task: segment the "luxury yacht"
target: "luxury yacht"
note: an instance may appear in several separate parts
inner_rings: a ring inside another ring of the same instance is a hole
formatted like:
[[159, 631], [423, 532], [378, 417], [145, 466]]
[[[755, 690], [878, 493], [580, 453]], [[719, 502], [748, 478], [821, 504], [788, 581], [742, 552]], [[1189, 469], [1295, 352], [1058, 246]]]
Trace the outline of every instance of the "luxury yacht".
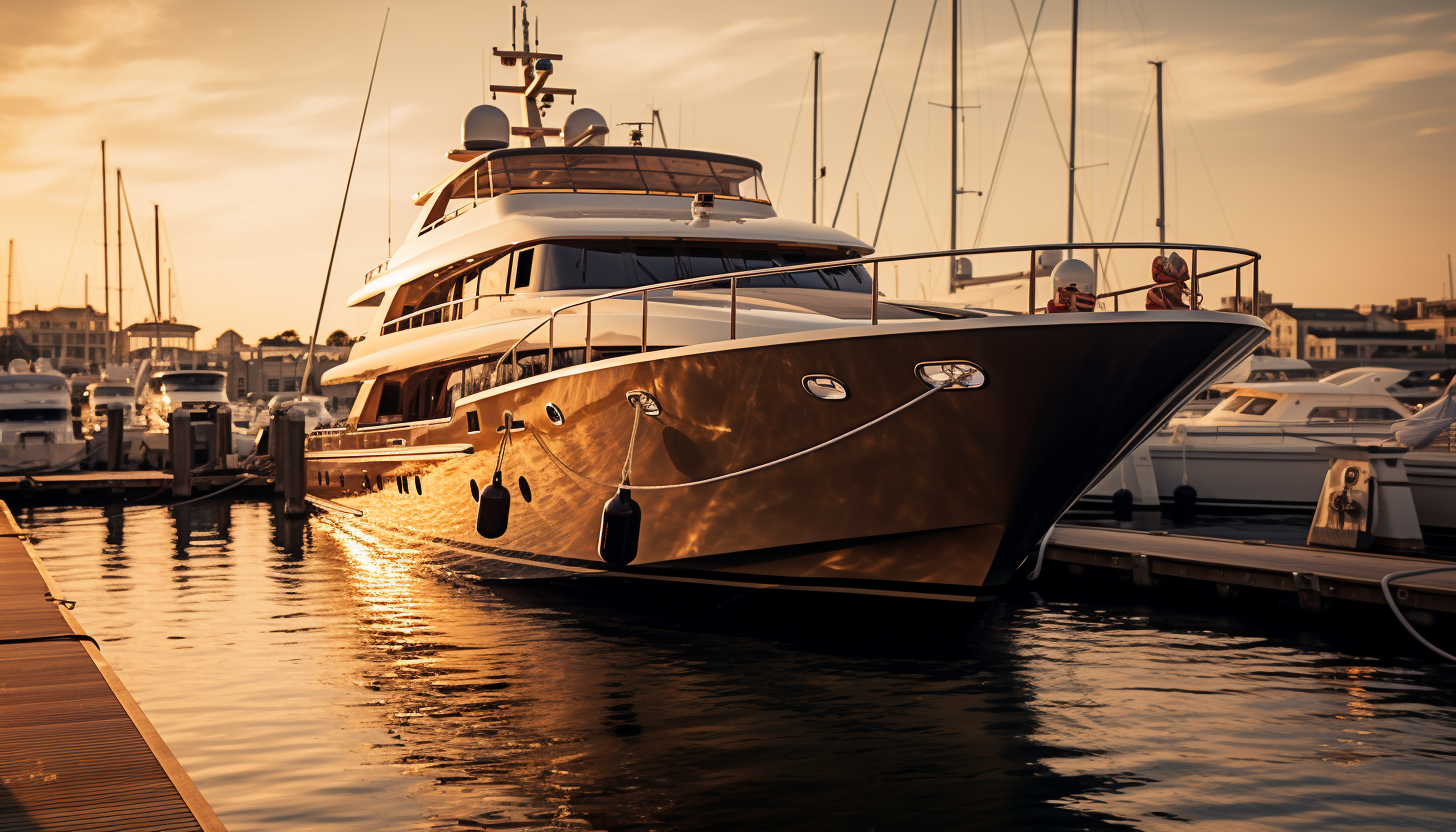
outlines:
[[39, 359], [34, 368], [24, 358], [10, 361], [7, 373], [0, 374], [0, 474], [22, 474], [64, 470], [75, 467], [85, 457], [87, 444], [74, 435], [71, 414], [70, 386], [65, 376], [52, 369], [46, 359]]
[[[1209, 311], [1002, 314], [882, 298], [879, 263], [978, 255], [991, 249], [873, 258], [871, 245], [837, 229], [778, 216], [754, 160], [715, 152], [608, 143], [605, 119], [590, 109], [575, 110], [560, 128], [542, 126], [543, 97], [575, 94], [547, 86], [559, 54], [496, 49], [494, 57], [521, 70], [521, 85], [495, 88], [522, 96], [522, 125], [488, 104], [468, 112], [455, 171], [415, 197], [421, 211], [402, 246], [349, 297], [350, 307], [372, 310], [374, 320], [346, 363], [327, 371], [323, 382], [363, 384], [344, 426], [310, 433], [307, 449], [309, 491], [362, 513], [362, 521], [410, 531], [434, 545], [446, 566], [483, 577], [594, 580], [604, 577], [973, 602], [993, 598], [1063, 511], [1123, 456], [1267, 336], [1258, 318]], [[1062, 245], [997, 248], [1020, 259]]]

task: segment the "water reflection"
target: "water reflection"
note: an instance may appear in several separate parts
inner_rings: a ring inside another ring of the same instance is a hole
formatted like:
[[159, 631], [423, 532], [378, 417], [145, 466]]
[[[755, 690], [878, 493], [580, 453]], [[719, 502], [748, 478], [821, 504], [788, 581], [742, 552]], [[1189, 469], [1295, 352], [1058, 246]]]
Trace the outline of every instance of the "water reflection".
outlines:
[[[574, 828], [633, 829], [1162, 829], [1199, 821], [1388, 828], [1440, 825], [1456, 808], [1445, 766], [1456, 750], [1452, 674], [1408, 659], [1344, 655], [1308, 632], [1246, 632], [1209, 616], [1036, 598], [996, 606], [985, 621], [916, 633], [885, 612], [835, 618], [740, 598], [723, 605], [693, 598], [669, 616], [560, 591], [495, 592], [454, 578], [437, 550], [351, 520], [292, 521], [268, 503], [219, 506], [204, 502], [166, 512], [140, 512], [121, 519], [84, 511], [40, 513], [30, 520], [95, 518], [95, 523], [39, 533], [40, 552], [127, 683], [231, 829]], [[119, 571], [135, 591], [107, 595]]]

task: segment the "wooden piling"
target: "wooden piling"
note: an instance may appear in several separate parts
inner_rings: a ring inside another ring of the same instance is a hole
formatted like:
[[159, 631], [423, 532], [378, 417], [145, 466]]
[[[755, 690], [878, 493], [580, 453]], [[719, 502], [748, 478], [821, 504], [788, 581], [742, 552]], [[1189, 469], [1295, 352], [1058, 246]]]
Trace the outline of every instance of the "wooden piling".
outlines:
[[308, 510], [306, 498], [306, 466], [304, 457], [306, 440], [305, 416], [300, 409], [291, 409], [282, 421], [287, 425], [284, 435], [287, 439], [282, 445], [283, 456], [287, 458], [284, 477], [284, 515], [295, 517], [307, 514]]
[[106, 408], [107, 440], [107, 448], [106, 463], [108, 471], [120, 471], [123, 460], [124, 436], [124, 408], [119, 403], [111, 403]]
[[169, 415], [169, 441], [170, 461], [172, 472], [172, 495], [177, 498], [187, 498], [191, 496], [191, 477], [193, 450], [193, 438], [190, 412], [185, 408], [178, 408]]
[[268, 428], [268, 451], [274, 467], [273, 485], [275, 494], [281, 495], [284, 490], [287, 460], [284, 450], [286, 443], [285, 437], [287, 432], [285, 412], [280, 410], [271, 411]]
[[214, 416], [214, 435], [211, 444], [211, 468], [215, 469], [236, 467], [236, 462], [233, 458], [234, 451], [231, 408], [225, 404], [216, 409]]

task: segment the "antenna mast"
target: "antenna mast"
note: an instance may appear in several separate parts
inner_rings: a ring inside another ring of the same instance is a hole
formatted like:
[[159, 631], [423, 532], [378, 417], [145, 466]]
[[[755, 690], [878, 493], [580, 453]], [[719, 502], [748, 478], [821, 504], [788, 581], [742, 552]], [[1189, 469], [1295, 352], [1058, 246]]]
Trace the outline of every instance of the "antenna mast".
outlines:
[[818, 222], [818, 215], [820, 170], [819, 159], [820, 82], [820, 69], [822, 52], [816, 50], [813, 54], [813, 86], [814, 90], [813, 101], [811, 150], [812, 167], [811, 186], [811, 222]]
[[12, 295], [13, 274], [14, 268], [14, 252], [15, 242], [13, 238], [8, 241], [7, 282], [7, 290], [6, 319], [5, 324], [7, 328], [10, 326]]

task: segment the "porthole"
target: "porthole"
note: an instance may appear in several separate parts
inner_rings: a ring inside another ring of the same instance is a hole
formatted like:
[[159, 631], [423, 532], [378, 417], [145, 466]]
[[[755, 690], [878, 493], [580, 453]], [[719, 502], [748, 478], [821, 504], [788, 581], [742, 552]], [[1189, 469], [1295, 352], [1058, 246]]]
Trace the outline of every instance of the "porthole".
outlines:
[[545, 406], [545, 412], [550, 422], [556, 426], [560, 426], [564, 424], [564, 415], [560, 407], [553, 403], [547, 403]]
[[518, 487], [521, 495], [525, 502], [530, 503], [532, 500], [532, 492], [529, 484], [527, 480], [523, 475], [518, 480]]
[[414, 478], [414, 483], [415, 491], [417, 495], [422, 495], [422, 486], [420, 477], [417, 474]]
[[479, 414], [476, 410], [472, 409], [466, 412], [467, 432], [472, 434], [480, 432]]
[[382, 491], [382, 475], [376, 473], [375, 479], [375, 483], [376, 491]]
[[840, 380], [828, 375], [811, 375], [803, 378], [802, 383], [804, 389], [812, 395], [822, 400], [842, 400], [847, 398], [849, 394], [846, 386]]
[[479, 486], [476, 480], [473, 477], [469, 482], [471, 495], [474, 501], [479, 502], [480, 494]]

